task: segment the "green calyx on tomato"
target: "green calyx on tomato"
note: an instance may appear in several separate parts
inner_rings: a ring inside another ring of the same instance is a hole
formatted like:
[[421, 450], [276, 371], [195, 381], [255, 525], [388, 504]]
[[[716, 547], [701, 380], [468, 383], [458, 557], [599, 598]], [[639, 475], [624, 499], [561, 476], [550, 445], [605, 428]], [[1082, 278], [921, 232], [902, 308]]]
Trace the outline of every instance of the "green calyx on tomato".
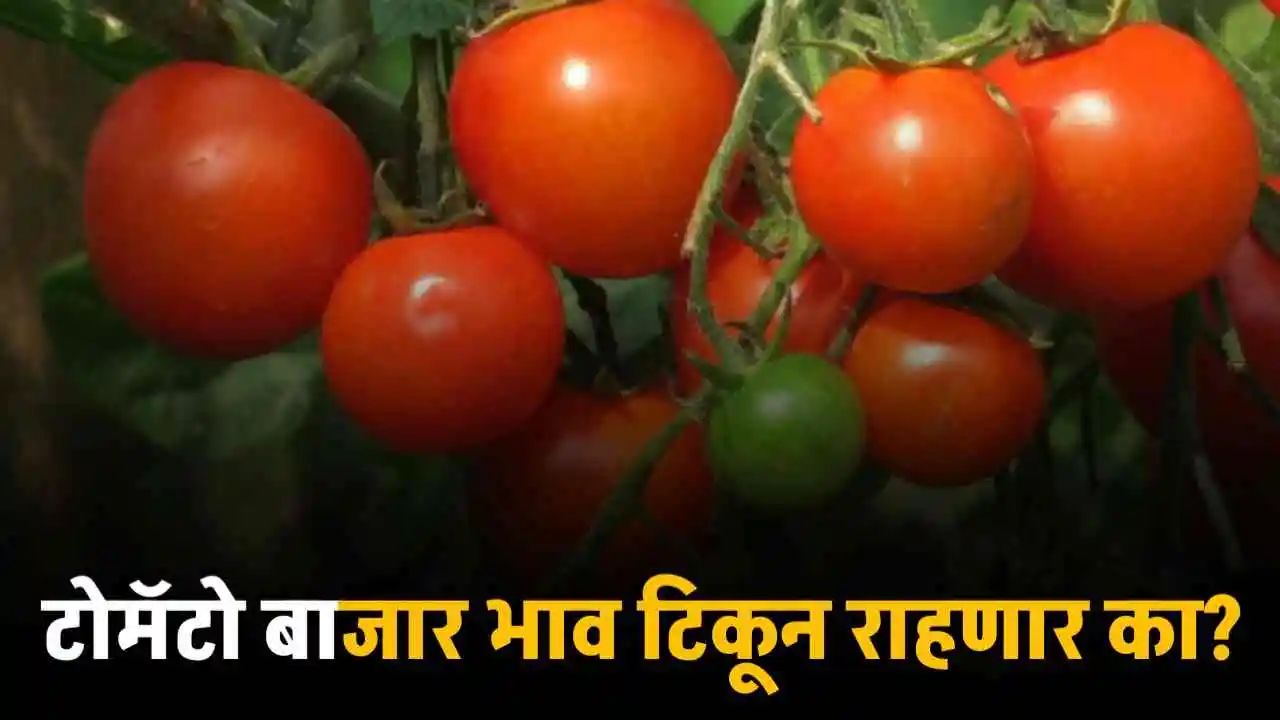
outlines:
[[840, 491], [854, 476], [863, 458], [865, 423], [857, 390], [836, 366], [816, 354], [792, 354], [753, 367], [737, 390], [719, 399], [711, 411], [708, 422], [709, 460], [719, 483], [745, 504], [768, 510], [791, 510], [815, 506]]

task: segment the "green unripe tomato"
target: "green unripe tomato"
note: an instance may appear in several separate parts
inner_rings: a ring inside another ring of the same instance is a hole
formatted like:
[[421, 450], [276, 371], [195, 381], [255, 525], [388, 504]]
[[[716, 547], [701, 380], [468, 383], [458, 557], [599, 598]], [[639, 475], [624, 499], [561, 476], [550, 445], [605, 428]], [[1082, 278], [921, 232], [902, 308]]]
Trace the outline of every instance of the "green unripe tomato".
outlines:
[[722, 486], [746, 504], [762, 509], [785, 511], [815, 506], [839, 492], [854, 476], [863, 456], [865, 444], [865, 420], [856, 388], [840, 369], [820, 356], [794, 353], [769, 361], [751, 370], [740, 387], [721, 400], [711, 411], [708, 423], [709, 462]]

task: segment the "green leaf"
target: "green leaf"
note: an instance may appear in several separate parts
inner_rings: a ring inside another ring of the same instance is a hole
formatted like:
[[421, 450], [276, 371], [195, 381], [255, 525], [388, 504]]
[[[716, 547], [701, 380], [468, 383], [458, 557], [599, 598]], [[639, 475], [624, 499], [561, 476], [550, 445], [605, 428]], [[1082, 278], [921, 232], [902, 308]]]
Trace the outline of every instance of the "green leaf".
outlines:
[[135, 36], [129, 35], [113, 41], [85, 41], [78, 38], [66, 38], [65, 44], [82, 62], [113, 81], [119, 83], [127, 83], [143, 73], [170, 60], [171, 56], [163, 50]]
[[121, 28], [110, 26], [100, 17], [90, 12], [85, 4], [76, 3], [66, 6], [52, 0], [20, 0], [0, 4], [0, 24], [27, 36], [41, 41], [65, 46], [83, 62], [112, 81], [125, 83], [171, 58], [166, 51], [138, 37], [128, 34]]
[[1262, 41], [1248, 53], [1249, 66], [1264, 69], [1270, 83], [1274, 85], [1275, 79], [1275, 71], [1280, 68], [1280, 24], [1271, 19], [1266, 24], [1268, 31]]
[[0, 24], [28, 37], [45, 42], [54, 43], [60, 42], [66, 22], [65, 10], [57, 3], [47, 0], [15, 0], [0, 4]]
[[1228, 50], [1219, 34], [1204, 16], [1197, 11], [1195, 22], [1196, 35], [1230, 72], [1250, 103], [1258, 133], [1262, 153], [1270, 168], [1280, 159], [1280, 99], [1272, 89], [1266, 77], [1259, 73]]
[[195, 457], [226, 458], [290, 436], [305, 421], [320, 373], [320, 359], [314, 349], [289, 349], [229, 365], [180, 358], [140, 336], [105, 300], [84, 254], [52, 268], [42, 281], [41, 294], [44, 323], [61, 368], [79, 392], [160, 447]]
[[1239, 4], [1228, 11], [1221, 21], [1221, 34], [1224, 46], [1234, 56], [1247, 59], [1250, 65], [1266, 71], [1271, 70], [1276, 66], [1255, 55], [1263, 47], [1269, 36], [1274, 35], [1273, 15], [1259, 3], [1250, 2], [1245, 4]]
[[370, 11], [374, 33], [380, 45], [386, 45], [414, 35], [434, 35], [464, 24], [470, 16], [471, 10], [467, 3], [460, 0], [371, 0]]
[[1013, 0], [916, 0], [926, 20], [939, 38], [944, 40], [974, 31], [978, 27], [989, 8], [996, 5], [1002, 12], [1007, 12], [1013, 4]]
[[[670, 278], [660, 275], [630, 280], [597, 279], [594, 281], [605, 290], [608, 296], [609, 310], [620, 357], [625, 357], [642, 351], [663, 333], [661, 317], [671, 291]], [[557, 271], [565, 306], [568, 327], [594, 351], [593, 333], [590, 319], [578, 305], [577, 295], [570, 283]]]
[[762, 0], [690, 0], [690, 5], [707, 23], [717, 35], [724, 37], [732, 35], [760, 4]]
[[1276, 256], [1280, 258], [1280, 193], [1264, 183], [1260, 187], [1259, 193], [1252, 217], [1252, 226], [1254, 230], [1261, 238], [1263, 242]]

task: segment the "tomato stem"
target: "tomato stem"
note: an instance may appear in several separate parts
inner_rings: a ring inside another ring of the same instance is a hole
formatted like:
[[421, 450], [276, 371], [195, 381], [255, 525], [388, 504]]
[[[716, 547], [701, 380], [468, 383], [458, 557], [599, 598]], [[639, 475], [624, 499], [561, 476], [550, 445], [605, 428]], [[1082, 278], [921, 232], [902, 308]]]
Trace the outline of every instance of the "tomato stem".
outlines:
[[347, 74], [361, 60], [368, 45], [367, 38], [357, 33], [352, 33], [338, 39], [322, 48], [305, 60], [297, 67], [282, 76], [284, 80], [314, 97], [321, 99], [328, 97], [336, 88], [336, 81]]
[[[817, 93], [827, 80], [828, 67], [819, 49], [811, 46], [802, 48], [802, 55], [808, 79], [808, 88], [811, 93]], [[817, 35], [813, 19], [809, 13], [802, 12], [797, 15], [795, 22], [795, 35], [798, 40], [813, 40]]]
[[[685, 237], [683, 252], [691, 261], [689, 307], [722, 361], [733, 370], [745, 359], [739, 347], [716, 320], [706, 292], [711, 233], [723, 187], [731, 165], [749, 135], [750, 125], [759, 99], [761, 83], [768, 72], [768, 58], [777, 53], [783, 33], [784, 18], [793, 17], [805, 0], [764, 0], [761, 23], [751, 54], [751, 58], [729, 127], [709, 168], [694, 209]], [[678, 416], [651, 439], [620, 480], [602, 507], [590, 529], [551, 582], [554, 587], [590, 567], [618, 528], [636, 517], [643, 505], [644, 490], [656, 464], [689, 424], [701, 420], [717, 392], [712, 384], [704, 382], [702, 387], [682, 409]], [[766, 293], [752, 315], [753, 319], [765, 318], [764, 323], [752, 323], [756, 327], [763, 326], [775, 313], [804, 265], [804, 255], [813, 251], [802, 234], [795, 237], [775, 277], [783, 289]]]
[[1094, 392], [1100, 377], [1100, 368], [1095, 367], [1095, 372], [1091, 375], [1087, 386], [1083, 391], [1080, 399], [1079, 418], [1081, 449], [1085, 462], [1085, 473], [1089, 489], [1096, 492], [1102, 487], [1102, 477], [1099, 462]]
[[312, 18], [316, 0], [290, 0], [284, 3], [279, 23], [269, 36], [267, 44], [267, 56], [272, 65], [278, 68], [286, 67], [292, 62], [294, 51], [304, 29]]
[[1032, 4], [1040, 16], [1039, 20], [1047, 27], [1068, 36], [1074, 37], [1078, 32], [1078, 25], [1066, 0], [1033, 0]]
[[[767, 141], [753, 136], [747, 144], [747, 151], [755, 185], [767, 207], [771, 203], [780, 208], [783, 213], [789, 216], [794, 212], [794, 200], [788, 177], [779, 159], [770, 152]], [[761, 241], [756, 233], [745, 231], [738, 235], [746, 243], [752, 246], [762, 258], [775, 259], [781, 254], [766, 241]]]
[[740, 349], [716, 320], [713, 309], [706, 295], [708, 264], [715, 206], [719, 203], [727, 176], [749, 134], [752, 120], [761, 95], [760, 90], [764, 78], [770, 71], [770, 58], [776, 57], [783, 29], [784, 10], [792, 13], [802, 5], [803, 0], [766, 0], [757, 36], [751, 52], [751, 59], [736, 102], [730, 124], [710, 165], [695, 204], [682, 247], [682, 255], [690, 260], [690, 277], [689, 310], [722, 362], [736, 370], [743, 362]]
[[884, 60], [878, 51], [871, 51], [854, 43], [839, 40], [819, 39], [798, 39], [788, 43], [793, 46], [803, 48], [822, 49], [839, 53], [857, 65], [868, 67], [881, 67], [887, 69], [906, 68], [904, 64]]
[[790, 235], [790, 242], [770, 284], [747, 321], [748, 327], [758, 336], [763, 336], [770, 322], [784, 302], [790, 295], [790, 289], [802, 271], [821, 248], [799, 220], [795, 220]]
[[1131, 6], [1131, 0], [1110, 0], [1106, 18], [1100, 22], [1078, 19], [1071, 11], [1066, 0], [1033, 0], [1033, 6], [1041, 17], [1030, 25], [1028, 35], [1018, 47], [1018, 58], [1025, 62], [1079, 48], [1090, 44], [1120, 28], [1126, 22]]
[[868, 284], [864, 288], [857, 302], [839, 332], [828, 347], [826, 354], [829, 360], [837, 361], [842, 360], [849, 350], [853, 342], [858, 327], [878, 296], [880, 288], [873, 284]]
[[1117, 29], [1126, 21], [1131, 5], [1131, 0], [1112, 0], [1109, 7], [1107, 22], [1098, 35], [1105, 35], [1110, 33]]
[[489, 24], [478, 32], [472, 35], [473, 39], [489, 34], [543, 14], [572, 5], [596, 0], [521, 0], [510, 10], [500, 15]]
[[880, 16], [885, 22], [891, 43], [891, 51], [895, 58], [907, 62], [921, 58], [927, 51], [927, 41], [922, 29], [919, 11], [910, 0], [876, 0], [876, 7]]
[[565, 272], [565, 277], [577, 296], [578, 305], [591, 322], [597, 358], [601, 361], [604, 370], [620, 382], [625, 383], [626, 379], [621, 376], [619, 350], [608, 304], [608, 295], [604, 288], [592, 279], [571, 274]]
[[1209, 281], [1206, 289], [1213, 307], [1215, 316], [1212, 320], [1215, 325], [1221, 327], [1221, 332], [1217, 332], [1206, 323], [1202, 323], [1202, 328], [1207, 336], [1206, 341], [1212, 349], [1242, 383], [1245, 388], [1263, 408], [1273, 422], [1280, 424], [1280, 404], [1262, 385], [1250, 368], [1247, 357], [1239, 346], [1238, 340], [1234, 343], [1229, 342], [1230, 336], [1234, 330], [1234, 324], [1222, 284], [1219, 279], [1215, 278]]
[[416, 154], [417, 185], [419, 202], [425, 206], [442, 200], [445, 189], [441, 182], [444, 175], [441, 160], [441, 151], [444, 146], [443, 100], [438, 73], [438, 40], [433, 37], [416, 36], [411, 38], [412, 70], [414, 87], [412, 100], [419, 132], [419, 143]]
[[942, 43], [935, 44], [930, 54], [921, 61], [911, 65], [916, 68], [948, 65], [965, 60], [1007, 37], [1012, 29], [997, 8], [991, 8], [975, 30]]
[[1242, 567], [1241, 549], [1227, 506], [1205, 454], [1202, 435], [1199, 427], [1194, 376], [1194, 357], [1200, 309], [1199, 293], [1191, 293], [1179, 299], [1174, 308], [1174, 320], [1171, 335], [1173, 353], [1166, 395], [1167, 408], [1163, 436], [1165, 456], [1162, 460], [1167, 468], [1179, 470], [1175, 477], [1184, 477], [1183, 471], [1188, 471], [1193, 479], [1205, 506], [1210, 522], [1221, 545], [1224, 561], [1229, 570], [1236, 571]]
[[276, 74], [276, 70], [271, 64], [243, 20], [239, 7], [231, 4], [220, 5], [220, 18], [228, 30], [231, 40], [232, 59], [236, 65], [268, 74]]
[[705, 412], [705, 407], [713, 393], [709, 386], [704, 386], [667, 426], [650, 438], [603, 504], [591, 528], [569, 555], [564, 564], [548, 581], [548, 590], [555, 590], [590, 568], [617, 530], [638, 517], [643, 507], [644, 492], [650, 475], [668, 449], [690, 424], [698, 421]]
[[809, 120], [815, 124], [820, 124], [822, 119], [821, 113], [804, 87], [794, 75], [778, 53], [774, 52], [767, 55], [765, 62], [767, 66], [794, 101], [798, 104]]

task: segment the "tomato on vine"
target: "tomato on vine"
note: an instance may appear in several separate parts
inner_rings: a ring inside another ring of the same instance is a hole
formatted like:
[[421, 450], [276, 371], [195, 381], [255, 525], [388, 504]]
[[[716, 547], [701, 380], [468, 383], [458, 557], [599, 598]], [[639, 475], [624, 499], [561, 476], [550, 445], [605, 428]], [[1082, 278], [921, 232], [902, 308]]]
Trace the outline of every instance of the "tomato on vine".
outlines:
[[1262, 0], [1262, 5], [1273, 13], [1273, 14], [1280, 15], [1280, 0]]
[[891, 296], [877, 303], [861, 325], [844, 360], [844, 369], [859, 389], [867, 417], [868, 454], [896, 476], [915, 484], [937, 487], [965, 486], [990, 476], [1007, 466], [1032, 439], [1047, 408], [1047, 383], [1041, 358], [1027, 340], [983, 317], [964, 310], [909, 296]]
[[280, 79], [244, 69], [197, 62], [179, 62], [162, 67], [137, 79], [117, 97], [97, 124], [89, 149], [84, 176], [84, 217], [88, 255], [106, 297], [140, 332], [178, 351], [208, 358], [236, 360], [271, 352], [317, 325], [338, 274], [366, 245], [373, 208], [372, 175], [368, 159], [354, 135], [327, 109]]
[[321, 344], [325, 375], [337, 403], [373, 437], [402, 452], [449, 452], [472, 449], [514, 430], [535, 412], [551, 389], [560, 368], [565, 336], [565, 315], [557, 282], [548, 264], [506, 231], [493, 227], [473, 227], [429, 234], [395, 237], [371, 245], [341, 274], [323, 318]]
[[[468, 488], [473, 523], [496, 561], [517, 583], [536, 583], [555, 571], [590, 529], [604, 503], [651, 437], [676, 417], [680, 407], [665, 393], [652, 388], [614, 397], [563, 386], [557, 386], [540, 410], [514, 433], [483, 452], [479, 475]], [[671, 572], [682, 558], [665, 533], [671, 530], [696, 545], [709, 524], [713, 505], [713, 482], [703, 457], [703, 433], [699, 425], [691, 425], [670, 445], [650, 476], [645, 495], [646, 510], [657, 524], [640, 519], [621, 528], [597, 562], [595, 580], [619, 591], [631, 591], [654, 572]]]
[[[1266, 246], [1255, 232], [1235, 246], [1219, 274], [1232, 320], [1242, 349], [1251, 371], [1272, 397], [1280, 397], [1280, 258]], [[1267, 182], [1274, 187], [1280, 187], [1280, 180], [1273, 178]]]
[[[822, 252], [810, 262], [790, 287], [791, 308], [783, 350], [789, 353], [823, 353], [847, 320], [861, 295], [862, 284]], [[771, 285], [779, 264], [779, 260], [762, 258], [752, 247], [742, 242], [722, 227], [717, 227], [712, 238], [707, 274], [706, 293], [717, 321], [723, 325], [747, 320]], [[703, 378], [684, 353], [691, 352], [713, 364], [717, 359], [714, 349], [687, 308], [690, 280], [690, 267], [686, 262], [676, 272], [669, 309], [670, 323], [677, 354], [677, 381], [680, 394], [689, 395], [701, 387]], [[763, 211], [755, 195], [744, 192], [732, 216], [742, 229], [750, 228], [761, 216]], [[782, 317], [780, 309], [766, 331], [765, 338], [772, 339]]]
[[823, 117], [820, 125], [802, 118], [793, 146], [791, 170], [798, 210], [806, 224], [833, 257], [865, 280], [896, 290], [932, 293], [949, 292], [981, 281], [1009, 258], [1025, 235], [1032, 202], [1032, 158], [1020, 122], [993, 101], [981, 77], [966, 68], [922, 69], [894, 75], [855, 67], [836, 74], [813, 98]]
[[[497, 221], [535, 246], [552, 263], [582, 276], [621, 278], [647, 275], [677, 266], [684, 232], [708, 167], [731, 121], [739, 81], [713, 32], [680, 0], [602, 0], [558, 9], [481, 37], [464, 48], [450, 91], [449, 118], [458, 163], [476, 196], [489, 207]], [[740, 172], [736, 170], [725, 195], [731, 198]]]
[[1023, 64], [1011, 52], [990, 63], [983, 71], [1023, 117], [1036, 157], [1036, 197], [1030, 233], [1016, 255], [997, 273], [1000, 279], [1022, 293], [1058, 307], [1080, 311], [1135, 309], [1168, 301], [1207, 280], [1248, 227], [1260, 173], [1258, 139], [1247, 102], [1230, 75], [1206, 48], [1175, 29], [1155, 24], [1133, 24], [1082, 49]]
[[751, 369], [738, 388], [720, 400], [711, 411], [708, 424], [709, 458], [715, 475], [724, 488], [745, 503], [765, 510], [790, 510], [812, 507], [832, 497], [852, 480], [864, 455], [865, 423], [857, 390], [836, 366], [817, 354], [790, 354], [771, 360]]
[[[1246, 554], [1253, 561], [1265, 560], [1275, 565], [1276, 529], [1280, 514], [1280, 425], [1242, 380], [1228, 366], [1222, 356], [1203, 341], [1196, 344], [1193, 364], [1196, 419], [1214, 478], [1224, 494]], [[1167, 304], [1134, 312], [1101, 316], [1095, 320], [1099, 359], [1118, 394], [1142, 426], [1157, 440], [1165, 436], [1166, 401], [1172, 354], [1173, 308]], [[1206, 300], [1203, 305], [1208, 312], [1211, 304]]]

